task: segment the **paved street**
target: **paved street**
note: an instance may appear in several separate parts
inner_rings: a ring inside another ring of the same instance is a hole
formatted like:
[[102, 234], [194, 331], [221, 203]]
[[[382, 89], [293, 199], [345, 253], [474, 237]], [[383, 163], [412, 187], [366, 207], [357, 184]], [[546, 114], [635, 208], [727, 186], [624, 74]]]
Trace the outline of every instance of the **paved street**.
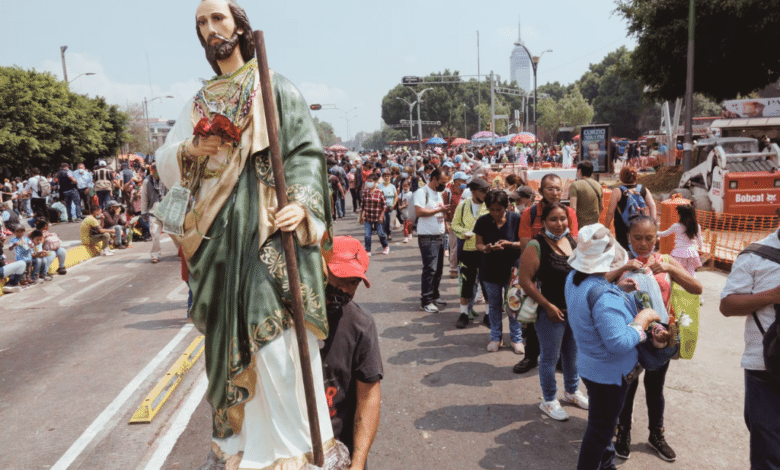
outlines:
[[[162, 263], [153, 266], [148, 260], [149, 244], [140, 243], [109, 258], [96, 258], [70, 270], [68, 275], [24, 292], [0, 297], [0, 369], [0, 406], [6, 426], [0, 437], [1, 469], [192, 469], [203, 463], [209, 447], [210, 426], [209, 409], [203, 397], [203, 358], [199, 360], [151, 424], [127, 425], [128, 420], [146, 394], [198, 334], [184, 320], [187, 291], [179, 276], [179, 265], [172, 242], [165, 242]], [[467, 469], [551, 469], [574, 468], [588, 412], [564, 405], [572, 419], [561, 423], [543, 416], [538, 407], [541, 397], [537, 369], [522, 376], [511, 373], [511, 367], [521, 358], [505, 348], [496, 353], [485, 352], [489, 330], [478, 324], [456, 331], [457, 280], [445, 278], [441, 286], [448, 308], [434, 315], [419, 311], [420, 256], [415, 241], [405, 245], [397, 232], [389, 256], [372, 256], [369, 274], [373, 288], [360, 287], [356, 300], [375, 315], [385, 368], [381, 425], [368, 462], [373, 469], [398, 470], [438, 468]], [[743, 320], [723, 318], [717, 310], [719, 294], [727, 276], [719, 272], [700, 272], [705, 291], [700, 338], [694, 360], [673, 362], [666, 383], [666, 436], [679, 458], [673, 465], [659, 460], [647, 443], [647, 416], [641, 384], [635, 405], [632, 456], [622, 468], [736, 469], [746, 467], [748, 438], [742, 418], [743, 378], [739, 363], [742, 347]], [[336, 234], [363, 237], [353, 217], [337, 223]]]

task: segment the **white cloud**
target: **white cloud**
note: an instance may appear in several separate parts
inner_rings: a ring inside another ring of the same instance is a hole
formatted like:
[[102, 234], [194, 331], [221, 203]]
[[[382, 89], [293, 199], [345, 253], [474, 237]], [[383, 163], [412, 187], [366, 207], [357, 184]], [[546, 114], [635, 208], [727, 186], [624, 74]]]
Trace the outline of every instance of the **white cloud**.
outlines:
[[344, 91], [336, 87], [331, 87], [325, 84], [319, 84], [303, 82], [298, 87], [308, 104], [334, 104], [342, 108], [343, 103], [350, 103], [350, 96]]
[[[180, 114], [185, 104], [197, 91], [201, 85], [196, 79], [175, 83], [166, 88], [156, 85], [123, 83], [115, 81], [98, 60], [87, 54], [73, 53], [67, 55], [68, 78], [71, 82], [70, 87], [71, 91], [88, 95], [92, 97], [99, 96], [106, 98], [107, 102], [122, 107], [135, 103], [139, 104], [146, 100], [155, 100], [148, 104], [150, 118], [176, 119]], [[42, 63], [40, 70], [50, 72], [62, 79], [62, 63], [58, 61], [47, 60]], [[79, 75], [93, 72], [94, 75]], [[173, 95], [172, 99], [164, 98]]]

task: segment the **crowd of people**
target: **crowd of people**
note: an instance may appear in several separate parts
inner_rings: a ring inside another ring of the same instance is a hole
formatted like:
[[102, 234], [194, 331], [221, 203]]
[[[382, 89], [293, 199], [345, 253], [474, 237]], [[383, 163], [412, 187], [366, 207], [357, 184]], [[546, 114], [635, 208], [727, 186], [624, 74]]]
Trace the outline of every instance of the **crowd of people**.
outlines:
[[92, 172], [87, 170], [84, 164], [80, 162], [73, 171], [68, 163], [62, 163], [58, 173], [43, 175], [37, 167], [31, 169], [29, 178], [5, 179], [2, 188], [2, 202], [0, 206], [0, 250], [4, 247], [13, 253], [13, 260], [4, 254], [0, 258], [0, 278], [9, 277], [8, 283], [3, 288], [4, 293], [15, 293], [28, 286], [53, 280], [49, 273], [51, 265], [56, 258], [59, 264], [56, 273], [66, 275], [66, 251], [56, 233], [49, 231], [51, 225], [59, 223], [80, 223], [80, 236], [82, 244], [99, 248], [101, 256], [112, 256], [115, 250], [131, 247], [134, 240], [152, 241], [151, 260], [155, 264], [160, 256], [160, 224], [153, 214], [154, 205], [160, 201], [167, 191], [160, 181], [154, 164], [146, 165], [137, 160], [132, 166], [122, 162], [118, 171], [110, 169], [105, 160], [100, 160]]
[[[625, 164], [619, 172], [620, 185], [605, 204], [601, 185], [592, 179], [594, 167], [588, 159], [577, 163], [577, 179], [568, 190], [570, 205], [562, 204], [562, 179], [552, 172], [542, 178], [538, 195], [516, 174], [495, 175], [490, 163], [502, 161], [500, 147], [471, 151], [459, 149], [445, 153], [405, 151], [351, 155], [330, 154], [328, 161], [335, 221], [344, 217], [346, 192], [352, 195], [352, 207], [365, 231], [364, 249], [371, 256], [373, 234], [377, 235], [385, 255], [389, 255], [393, 232], [403, 233], [403, 244], [417, 238], [421, 260], [420, 309], [433, 314], [447, 310], [438, 287], [447, 266], [451, 278], [458, 278], [459, 310], [454, 326], [462, 330], [479, 317], [474, 305], [485, 301], [488, 307], [481, 323], [489, 329], [486, 350], [493, 353], [504, 347], [503, 317], [508, 316], [510, 351], [524, 356], [512, 369], [522, 375], [537, 367], [542, 394], [541, 411], [554, 420], [568, 420], [562, 401], [590, 411], [579, 458], [578, 469], [615, 469], [615, 458], [630, 458], [632, 412], [638, 381], [643, 372], [648, 411], [648, 443], [664, 461], [674, 461], [677, 455], [665, 438], [664, 411], [664, 385], [672, 357], [679, 353], [679, 331], [690, 319], [675, 308], [677, 295], [701, 295], [703, 286], [694, 274], [700, 263], [701, 231], [692, 205], [677, 205], [679, 222], [663, 232], [658, 229], [656, 207], [652, 194], [637, 181], [638, 170]], [[778, 387], [766, 384], [764, 365], [756, 353], [756, 326], [747, 321], [746, 375], [756, 397], [774, 393], [772, 405], [751, 402], [745, 411], [751, 438], [752, 468], [778, 468], [756, 463], [776, 459], [778, 453], [752, 446], [778, 436], [778, 425], [757, 416], [770, 407], [777, 418]], [[724, 306], [752, 291], [746, 276], [741, 275], [739, 285], [725, 289]], [[675, 248], [669, 256], [656, 252], [658, 238], [675, 234]], [[771, 324], [771, 300], [767, 296], [750, 304], [764, 310], [763, 324]], [[776, 302], [780, 277], [763, 286]], [[558, 394], [555, 369], [562, 370], [564, 393]], [[517, 313], [530, 305], [534, 315], [531, 321]], [[723, 309], [725, 315], [747, 315], [747, 306], [738, 313]], [[766, 272], [780, 273], [780, 266], [765, 266]], [[777, 244], [777, 233], [761, 243]], [[513, 291], [519, 290], [519, 305], [513, 305]], [[579, 389], [580, 379], [586, 384], [587, 396]], [[607, 205], [605, 225], [598, 223]]]

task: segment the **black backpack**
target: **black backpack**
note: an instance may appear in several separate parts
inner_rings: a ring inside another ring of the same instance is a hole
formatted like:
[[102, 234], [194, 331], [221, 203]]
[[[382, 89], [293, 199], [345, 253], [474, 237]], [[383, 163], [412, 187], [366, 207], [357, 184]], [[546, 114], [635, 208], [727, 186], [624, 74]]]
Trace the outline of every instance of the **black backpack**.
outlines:
[[[777, 321], [780, 316], [780, 304], [774, 304], [774, 307], [776, 315], [775, 320], [766, 331], [765, 331], [755, 311], [753, 313], [753, 318], [763, 336], [763, 351], [765, 366], [766, 370], [776, 385], [780, 386], [780, 322]], [[756, 243], [753, 243], [746, 248], [739, 254], [751, 253], [776, 263], [780, 264], [780, 250], [772, 247]]]

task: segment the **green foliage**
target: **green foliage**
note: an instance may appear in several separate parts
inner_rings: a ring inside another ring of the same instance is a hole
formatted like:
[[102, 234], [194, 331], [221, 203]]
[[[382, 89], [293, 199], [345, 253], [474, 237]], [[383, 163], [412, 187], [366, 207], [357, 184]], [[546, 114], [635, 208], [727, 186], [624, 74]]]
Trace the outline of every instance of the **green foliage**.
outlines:
[[377, 150], [382, 150], [386, 147], [388, 142], [407, 140], [408, 133], [400, 129], [394, 129], [383, 125], [383, 128], [370, 134], [362, 143], [362, 147], [366, 149]]
[[[485, 81], [480, 82], [473, 78], [455, 83], [438, 85], [420, 85], [415, 87], [405, 87], [399, 84], [389, 91], [382, 101], [382, 118], [387, 125], [399, 124], [401, 120], [410, 120], [409, 105], [402, 100], [413, 103], [417, 100], [414, 92], [405, 88], [419, 91], [430, 87], [422, 96], [423, 103], [420, 109], [420, 116], [423, 121], [441, 121], [441, 126], [423, 126], [423, 138], [427, 140], [435, 134], [442, 136], [458, 136], [467, 138], [481, 130], [487, 130], [490, 119], [490, 85]], [[495, 99], [496, 114], [512, 114], [511, 110], [521, 109], [521, 97], [496, 94]], [[445, 70], [440, 73], [432, 73], [428, 77], [455, 76], [459, 75], [458, 71]], [[497, 126], [500, 132], [506, 133], [506, 122], [497, 121]], [[412, 120], [417, 120], [417, 104], [413, 110]], [[418, 126], [413, 126], [414, 139], [417, 139]], [[405, 129], [405, 139], [410, 139], [408, 128]], [[502, 82], [498, 86], [509, 87], [510, 83]], [[478, 108], [480, 91], [482, 106]], [[481, 127], [477, 125], [481, 121]]]
[[69, 92], [67, 85], [50, 74], [24, 70], [17, 67], [0, 67], [0, 167], [5, 167], [17, 174], [32, 167], [38, 167], [45, 171], [56, 170], [64, 160], [72, 164], [79, 162], [93, 163], [98, 158], [114, 154], [127, 139], [125, 128], [128, 117], [115, 106], [109, 106], [103, 98], [90, 98]]
[[[776, 0], [763, 1], [747, 0], [695, 0], [696, 11], [694, 77], [694, 90], [717, 100], [727, 99], [762, 88], [780, 79], [780, 56], [772, 47], [780, 43], [780, 3]], [[664, 0], [617, 0], [617, 12], [628, 21], [628, 32], [639, 41], [631, 60], [634, 75], [643, 86], [647, 86], [653, 99], [671, 100], [684, 95], [686, 85], [689, 2]]]
[[571, 90], [559, 100], [552, 98], [543, 99], [539, 101], [538, 124], [538, 137], [540, 141], [550, 141], [556, 137], [558, 128], [565, 123], [567, 126], [578, 127], [592, 122], [594, 115], [593, 107], [589, 104], [580, 91], [578, 86], [574, 85]]
[[322, 145], [324, 147], [329, 147], [337, 143], [337, 138], [335, 134], [333, 126], [329, 123], [324, 121], [320, 121], [318, 117], [314, 117], [313, 120], [315, 126]]

